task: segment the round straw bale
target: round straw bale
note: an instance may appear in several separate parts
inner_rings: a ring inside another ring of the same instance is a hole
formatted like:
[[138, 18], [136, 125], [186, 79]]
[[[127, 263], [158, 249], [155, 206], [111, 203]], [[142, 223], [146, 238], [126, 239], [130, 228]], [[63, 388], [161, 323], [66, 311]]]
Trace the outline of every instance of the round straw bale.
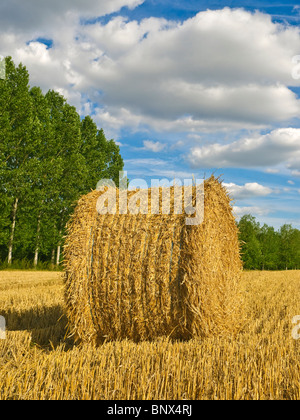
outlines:
[[[106, 340], [131, 339], [135, 341], [153, 339], [159, 336], [166, 336], [183, 339], [236, 332], [239, 327], [241, 303], [239, 291], [239, 282], [242, 270], [237, 226], [232, 211], [231, 200], [219, 179], [212, 177], [204, 181], [204, 221], [198, 225], [186, 225], [187, 215], [174, 210], [177, 201], [175, 189], [171, 189], [171, 214], [163, 214], [161, 203], [159, 214], [151, 214], [152, 192], [147, 189], [147, 214], [122, 214], [120, 197], [118, 195], [115, 214], [98, 214], [97, 205], [104, 196], [104, 191], [93, 191], [80, 199], [69, 225], [64, 252], [65, 276], [65, 297], [70, 329], [77, 339], [86, 342], [101, 343]], [[127, 205], [136, 193], [128, 192]], [[158, 189], [161, 202], [163, 189]], [[179, 193], [183, 198], [184, 191], [183, 187]], [[195, 205], [195, 193], [192, 200]]]

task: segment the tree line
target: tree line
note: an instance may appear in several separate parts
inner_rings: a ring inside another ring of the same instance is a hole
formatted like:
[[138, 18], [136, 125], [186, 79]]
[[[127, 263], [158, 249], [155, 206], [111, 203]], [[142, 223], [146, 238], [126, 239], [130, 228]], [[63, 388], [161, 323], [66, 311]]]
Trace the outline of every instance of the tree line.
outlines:
[[16, 66], [11, 57], [5, 57], [5, 78], [0, 79], [0, 259], [2, 266], [11, 265], [17, 261], [26, 261], [35, 267], [45, 264], [53, 267], [60, 264], [65, 226], [79, 197], [95, 188], [100, 179], [112, 179], [117, 185], [120, 172], [124, 165], [119, 148], [113, 140], [107, 140], [102, 129], [98, 129], [91, 117], [80, 118], [75, 107], [71, 106], [61, 94], [50, 89], [45, 95], [39, 87], [30, 87], [28, 70], [21, 64]]
[[239, 234], [241, 245], [241, 254], [245, 269], [252, 270], [275, 270], [300, 269], [300, 231], [289, 224], [284, 224], [278, 231], [266, 224], [260, 225], [252, 215], [244, 215], [238, 223]]

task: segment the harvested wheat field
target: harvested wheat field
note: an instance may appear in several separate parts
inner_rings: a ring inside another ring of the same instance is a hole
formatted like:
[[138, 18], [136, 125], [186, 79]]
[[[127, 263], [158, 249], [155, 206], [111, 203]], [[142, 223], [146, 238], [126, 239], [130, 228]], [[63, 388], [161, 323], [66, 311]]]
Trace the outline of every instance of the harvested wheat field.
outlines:
[[251, 399], [267, 400], [274, 399], [300, 399], [300, 340], [292, 339], [292, 318], [300, 313], [300, 271], [270, 272], [243, 272], [241, 287], [244, 300], [243, 311], [248, 320], [243, 330], [236, 336], [219, 336], [195, 339], [183, 342], [175, 341], [166, 338], [136, 343], [126, 340], [108, 342], [97, 348], [90, 344], [77, 345], [64, 335], [67, 322], [65, 315], [63, 279], [61, 273], [9, 271], [0, 274], [0, 314], [6, 318], [7, 327], [6, 340], [0, 340], [0, 399], [31, 399], [42, 400], [75, 399], [79, 400], [102, 399], [108, 400], [121, 399], [145, 400], [160, 399], [221, 399]]

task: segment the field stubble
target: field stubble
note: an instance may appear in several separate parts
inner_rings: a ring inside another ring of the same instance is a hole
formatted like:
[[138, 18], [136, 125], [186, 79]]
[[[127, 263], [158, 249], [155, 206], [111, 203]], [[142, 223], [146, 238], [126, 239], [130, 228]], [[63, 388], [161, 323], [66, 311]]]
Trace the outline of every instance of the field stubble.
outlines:
[[66, 318], [64, 313], [62, 273], [9, 271], [0, 273], [0, 315], [5, 317], [7, 325], [6, 340], [0, 340], [0, 399], [104, 399], [108, 400], [121, 399], [159, 400], [164, 399], [194, 400], [199, 399], [300, 399], [300, 340], [292, 339], [292, 318], [300, 313], [300, 271], [272, 272], [244, 272], [242, 280], [242, 288], [245, 299], [244, 310], [247, 320], [245, 327], [236, 337], [224, 336], [184, 342], [173, 342], [165, 338], [137, 344], [130, 341], [110, 342], [96, 348], [91, 345], [75, 346], [71, 339], [66, 337]]

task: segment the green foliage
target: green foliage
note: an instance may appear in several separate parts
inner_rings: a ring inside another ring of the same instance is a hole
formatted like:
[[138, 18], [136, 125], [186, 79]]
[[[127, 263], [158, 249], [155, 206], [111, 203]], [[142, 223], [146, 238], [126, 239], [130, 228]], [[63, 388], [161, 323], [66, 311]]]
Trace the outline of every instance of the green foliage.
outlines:
[[300, 269], [300, 231], [294, 228], [290, 225], [285, 224], [277, 231], [272, 227], [265, 224], [261, 226], [252, 215], [245, 215], [240, 220], [238, 224], [240, 235], [242, 260], [244, 264], [244, 268], [249, 270], [256, 269], [276, 270], [293, 269]]
[[[117, 180], [119, 172], [123, 170], [123, 161], [118, 147], [113, 140], [107, 140], [102, 129], [98, 129], [90, 116], [85, 117], [82, 121], [75, 108], [69, 105], [63, 96], [51, 90], [44, 95], [40, 87], [29, 87], [29, 75], [24, 65], [15, 66], [11, 57], [6, 57], [6, 78], [0, 81], [0, 267], [31, 267], [35, 258], [35, 267], [54, 267], [56, 259], [55, 253], [60, 251], [63, 241], [66, 224], [79, 197], [95, 188], [99, 180], [105, 178]], [[8, 259], [9, 249], [14, 258], [10, 263]]]
[[249, 269], [256, 269], [261, 262], [262, 256], [262, 252], [259, 240], [258, 241], [259, 229], [259, 224], [256, 222], [254, 217], [250, 215], [242, 217], [239, 223], [239, 229], [241, 233], [241, 248], [243, 259], [245, 266]]

